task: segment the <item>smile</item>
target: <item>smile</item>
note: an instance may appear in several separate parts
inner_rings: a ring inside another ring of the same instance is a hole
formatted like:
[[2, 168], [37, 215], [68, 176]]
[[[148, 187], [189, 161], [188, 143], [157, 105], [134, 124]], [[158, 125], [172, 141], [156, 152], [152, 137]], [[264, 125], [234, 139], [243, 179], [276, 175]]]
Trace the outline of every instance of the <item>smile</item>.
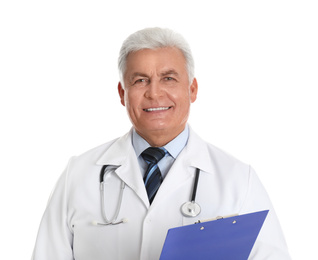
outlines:
[[172, 107], [158, 107], [156, 108], [151, 108], [143, 109], [144, 111], [149, 112], [158, 111], [162, 111], [170, 109]]

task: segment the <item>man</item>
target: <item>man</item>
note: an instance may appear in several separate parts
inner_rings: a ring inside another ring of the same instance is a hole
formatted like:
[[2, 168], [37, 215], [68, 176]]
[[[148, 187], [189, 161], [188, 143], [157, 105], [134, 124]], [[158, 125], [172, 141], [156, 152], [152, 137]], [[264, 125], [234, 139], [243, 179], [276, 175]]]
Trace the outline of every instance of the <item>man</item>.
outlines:
[[[120, 81], [118, 85], [118, 90], [121, 102], [126, 108], [133, 127], [126, 135], [71, 159], [59, 181], [44, 214], [33, 255], [33, 260], [64, 260], [139, 259], [148, 260], [159, 259], [168, 228], [192, 224], [199, 219], [205, 219], [237, 213], [241, 214], [270, 209], [269, 213], [252, 251], [249, 259], [262, 259], [281, 260], [290, 259], [277, 218], [267, 195], [253, 169], [202, 140], [197, 136], [187, 123], [191, 104], [196, 100], [198, 87], [194, 74], [193, 59], [188, 45], [181, 36], [168, 29], [148, 28], [137, 32], [128, 37], [121, 48], [119, 60]], [[200, 170], [200, 177], [196, 199], [201, 206], [201, 213], [193, 217], [185, 217], [180, 210], [181, 205], [189, 199], [192, 191], [196, 169]]]

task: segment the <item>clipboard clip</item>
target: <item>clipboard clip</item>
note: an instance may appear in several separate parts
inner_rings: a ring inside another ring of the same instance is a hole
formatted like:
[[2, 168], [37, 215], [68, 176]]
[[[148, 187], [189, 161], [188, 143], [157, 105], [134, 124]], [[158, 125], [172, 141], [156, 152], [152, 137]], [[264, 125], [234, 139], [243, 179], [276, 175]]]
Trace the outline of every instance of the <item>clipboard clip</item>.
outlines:
[[218, 216], [214, 218], [202, 220], [198, 220], [198, 221], [194, 223], [197, 224], [210, 221], [218, 220], [227, 218], [234, 217], [240, 215], [237, 213], [233, 214], [224, 216]]

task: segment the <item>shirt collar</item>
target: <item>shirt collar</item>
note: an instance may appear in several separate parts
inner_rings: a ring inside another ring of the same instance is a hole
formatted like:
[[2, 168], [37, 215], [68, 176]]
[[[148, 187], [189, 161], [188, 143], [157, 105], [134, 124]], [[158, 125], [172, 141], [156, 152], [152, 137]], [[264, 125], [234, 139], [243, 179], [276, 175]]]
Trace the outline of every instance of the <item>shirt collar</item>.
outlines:
[[[183, 149], [186, 145], [188, 140], [189, 134], [189, 130], [188, 125], [186, 125], [185, 129], [175, 138], [168, 143], [164, 147], [175, 160], [179, 154]], [[137, 157], [139, 157], [142, 152], [149, 147], [150, 147], [150, 144], [144, 139], [133, 129], [132, 136], [132, 144], [134, 148]]]

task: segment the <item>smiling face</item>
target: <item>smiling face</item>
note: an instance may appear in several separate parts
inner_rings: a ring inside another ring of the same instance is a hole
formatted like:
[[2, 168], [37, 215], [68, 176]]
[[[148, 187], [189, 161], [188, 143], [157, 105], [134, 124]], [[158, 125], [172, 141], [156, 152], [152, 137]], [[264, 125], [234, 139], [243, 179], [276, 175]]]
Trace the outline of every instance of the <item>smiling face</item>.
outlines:
[[146, 49], [131, 53], [127, 56], [126, 69], [124, 76], [124, 86], [118, 83], [118, 89], [122, 105], [126, 106], [129, 117], [137, 133], [143, 137], [151, 146], [163, 146], [174, 138], [183, 131], [189, 116], [190, 108], [190, 104], [196, 100], [197, 92], [197, 83], [195, 78], [190, 85], [188, 77], [185, 58], [179, 49], [170, 47], [152, 50]]

